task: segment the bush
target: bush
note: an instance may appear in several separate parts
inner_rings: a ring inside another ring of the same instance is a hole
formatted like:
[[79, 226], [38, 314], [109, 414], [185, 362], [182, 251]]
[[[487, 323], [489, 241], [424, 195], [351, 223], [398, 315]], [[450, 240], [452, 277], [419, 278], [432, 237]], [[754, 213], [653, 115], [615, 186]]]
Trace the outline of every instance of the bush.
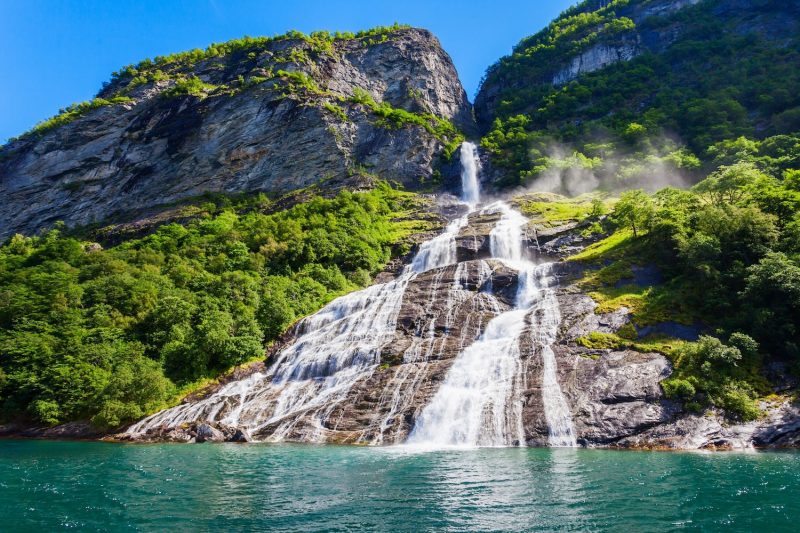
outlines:
[[665, 393], [668, 398], [678, 398], [686, 400], [693, 398], [696, 394], [696, 390], [693, 384], [687, 380], [681, 379], [669, 379], [661, 383]]
[[33, 402], [30, 406], [31, 411], [37, 421], [47, 425], [54, 425], [60, 422], [61, 413], [58, 405], [55, 401], [39, 399]]
[[162, 95], [166, 97], [173, 97], [190, 95], [192, 96], [203, 97], [218, 87], [205, 83], [196, 76], [190, 76], [192, 77], [178, 79], [172, 87], [162, 92]]

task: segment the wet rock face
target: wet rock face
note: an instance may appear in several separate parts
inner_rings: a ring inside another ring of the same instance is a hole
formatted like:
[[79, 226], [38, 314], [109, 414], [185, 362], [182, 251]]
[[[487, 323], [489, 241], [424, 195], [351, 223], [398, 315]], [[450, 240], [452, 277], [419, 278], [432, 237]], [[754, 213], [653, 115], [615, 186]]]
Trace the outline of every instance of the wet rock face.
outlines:
[[456, 256], [458, 261], [464, 261], [487, 258], [491, 255], [490, 246], [490, 233], [496, 223], [500, 218], [501, 214], [497, 212], [495, 213], [486, 214], [476, 213], [469, 216], [469, 223], [459, 233], [456, 238]]
[[[468, 249], [464, 242], [488, 240], [495, 221], [491, 216], [476, 214], [455, 238], [456, 249], [469, 259], [421, 273], [409, 281], [401, 297], [395, 323], [374, 364], [358, 369], [359, 377], [343, 396], [323, 405], [310, 403], [303, 411], [292, 412], [287, 419], [271, 419], [275, 390], [260, 386], [247, 393], [247, 406], [242, 410], [245, 387], [235, 387], [206, 405], [201, 397], [189, 399], [185, 405], [192, 414], [189, 422], [151, 427], [143, 435], [122, 437], [148, 441], [198, 442], [279, 440], [371, 444], [396, 444], [406, 441], [414, 425], [441, 387], [458, 356], [484, 333], [490, 320], [514, 307], [519, 287], [518, 271], [499, 260], [468, 258], [487, 253], [482, 245]], [[595, 313], [597, 305], [574, 284], [584, 268], [570, 261], [558, 261], [558, 253], [549, 256], [544, 246], [539, 258], [557, 261], [552, 271], [561, 282], [555, 290], [560, 319], [553, 348], [558, 383], [569, 409], [577, 443], [589, 447], [708, 449], [797, 447], [800, 442], [800, 403], [765, 406], [768, 416], [756, 422], [737, 424], [716, 413], [697, 415], [684, 412], [679, 404], [665, 398], [660, 383], [673, 371], [670, 362], [662, 354], [628, 350], [588, 349], [577, 341], [592, 332], [615, 333], [630, 323], [627, 308], [604, 314]], [[540, 310], [528, 313], [524, 333], [519, 336], [522, 432], [525, 446], [548, 446], [549, 430], [544, 407], [544, 350], [535, 329]], [[279, 358], [242, 376], [228, 385], [254, 380], [271, 380], [269, 369], [280, 369]], [[221, 423], [232, 413], [244, 413], [238, 428]], [[283, 345], [291, 344], [302, 327], [286, 334]], [[552, 234], [569, 233], [563, 228]]]
[[[436, 392], [455, 358], [463, 347], [474, 341], [493, 317], [512, 307], [517, 283], [517, 272], [497, 261], [470, 261], [431, 270], [416, 277], [407, 287], [398, 316], [395, 336], [384, 347], [381, 354], [381, 365], [365, 379], [361, 380], [349, 391], [345, 400], [336, 404], [320, 427], [309, 427], [319, 420], [300, 420], [284, 438], [288, 440], [308, 440], [310, 433], [319, 441], [346, 443], [396, 444], [404, 441], [418, 416]], [[274, 428], [266, 425], [254, 437], [268, 439]]]
[[[367, 91], [375, 101], [419, 113], [430, 113], [449, 120], [466, 132], [473, 128], [471, 109], [450, 58], [427, 30], [398, 30], [385, 42], [369, 44], [360, 40], [336, 41], [332, 54], [314, 55], [301, 40], [271, 42], [248, 67], [302, 71], [315, 80], [324, 94], [301, 90], [290, 93], [278, 81], [267, 81], [237, 92], [195, 96], [165, 97], [173, 81], [152, 82], [130, 89], [131, 103], [100, 107], [71, 122], [41, 135], [33, 134], [12, 142], [0, 149], [0, 239], [16, 232], [31, 233], [62, 219], [69, 227], [113, 220], [134, 220], [142, 210], [174, 203], [209, 192], [287, 192], [325, 180], [327, 187], [338, 188], [352, 182], [354, 170], [362, 168], [385, 179], [398, 181], [411, 188], [430, 178], [439, 165], [457, 174], [457, 169], [443, 165], [444, 143], [417, 125], [387, 130], [366, 107], [346, 100], [358, 90]], [[186, 72], [209, 84], [236, 86], [237, 76], [249, 74], [234, 56], [202, 61]], [[288, 63], [281, 58], [287, 48], [303, 50], [313, 58], [307, 63]], [[124, 82], [116, 82], [101, 91], [100, 97], [110, 97]], [[348, 120], [325, 108], [326, 101], [340, 106]]]

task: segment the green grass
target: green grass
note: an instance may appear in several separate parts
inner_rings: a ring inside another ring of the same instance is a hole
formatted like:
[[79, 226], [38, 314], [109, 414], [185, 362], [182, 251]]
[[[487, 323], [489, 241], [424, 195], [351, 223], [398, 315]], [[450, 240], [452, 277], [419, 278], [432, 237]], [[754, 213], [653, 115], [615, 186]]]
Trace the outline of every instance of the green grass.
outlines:
[[606, 260], [610, 260], [617, 259], [624, 255], [634, 245], [633, 232], [627, 229], [623, 229], [615, 232], [607, 238], [592, 244], [579, 253], [569, 257], [568, 260], [590, 263], [597, 263]]
[[569, 261], [587, 263], [588, 267], [577, 285], [598, 304], [596, 313], [609, 313], [624, 307], [628, 309], [635, 324], [641, 326], [671, 321], [686, 324], [692, 324], [699, 320], [692, 308], [687, 305], [686, 288], [680, 279], [671, 280], [661, 285], [645, 286], [625, 282], [634, 278], [633, 267], [637, 265], [647, 265], [650, 261], [644, 241], [635, 238], [629, 229], [620, 229], [606, 238], [591, 245], [579, 253], [569, 257]]
[[611, 349], [616, 350], [625, 349], [629, 349], [644, 353], [656, 352], [671, 358], [677, 349], [686, 344], [686, 341], [658, 335], [651, 335], [641, 339], [632, 340], [625, 338], [619, 334], [605, 333], [595, 331], [576, 340], [577, 344], [590, 349]]
[[613, 204], [613, 200], [603, 198], [599, 193], [582, 195], [578, 197], [570, 198], [554, 193], [536, 192], [538, 193], [530, 193], [514, 198], [514, 202], [525, 216], [529, 218], [530, 222], [538, 227], [553, 227], [563, 225], [567, 223], [582, 221], [589, 217], [592, 211], [592, 201], [599, 198], [606, 208]]
[[53, 129], [69, 123], [92, 110], [107, 106], [129, 103], [133, 101], [132, 99], [124, 96], [116, 96], [109, 99], [97, 98], [90, 101], [71, 105], [64, 109], [60, 110], [59, 114], [44, 121], [34, 126], [30, 133], [43, 134]]
[[350, 122], [350, 119], [344, 109], [340, 106], [334, 103], [328, 102], [323, 102], [323, 108], [339, 119], [340, 122]]

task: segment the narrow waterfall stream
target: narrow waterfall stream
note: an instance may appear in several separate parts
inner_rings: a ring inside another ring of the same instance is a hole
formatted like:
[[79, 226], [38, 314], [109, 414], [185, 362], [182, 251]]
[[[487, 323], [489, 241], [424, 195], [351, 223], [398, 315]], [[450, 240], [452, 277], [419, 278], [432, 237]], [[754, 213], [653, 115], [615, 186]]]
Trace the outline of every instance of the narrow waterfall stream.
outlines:
[[474, 210], [480, 201], [480, 185], [478, 177], [480, 170], [480, 161], [477, 146], [470, 142], [463, 142], [460, 149], [462, 193], [461, 200], [470, 206], [470, 211]]
[[[294, 340], [274, 356], [267, 370], [227, 384], [200, 401], [181, 404], [146, 418], [126, 430], [132, 436], [203, 420], [240, 428], [269, 441], [295, 440], [325, 442], [327, 432], [334, 430], [349, 397], [360, 384], [380, 382], [382, 353], [395, 340], [399, 314], [409, 287], [428, 272], [435, 274], [428, 293], [428, 307], [445, 302], [444, 324], [438, 323], [436, 316], [421, 324], [402, 356], [403, 364], [378, 393], [375, 420], [357, 441], [373, 444], [394, 443], [408, 435], [407, 443], [424, 445], [519, 446], [526, 444], [522, 415], [527, 359], [521, 354], [521, 339], [528, 339], [542, 358], [542, 392], [550, 446], [575, 446], [572, 418], [558, 382], [555, 356], [550, 346], [555, 340], [560, 319], [551, 264], [536, 265], [528, 259], [523, 241], [527, 218], [502, 201], [480, 208], [479, 159], [476, 145], [465, 142], [460, 148], [462, 197], [468, 213], [451, 221], [443, 233], [423, 243], [413, 259], [394, 280], [340, 297], [296, 325]], [[492, 286], [493, 269], [486, 260], [458, 263], [456, 239], [473, 216], [500, 215], [489, 236], [491, 257], [517, 272], [517, 288], [512, 309], [502, 312], [490, 290], [477, 295], [465, 288], [468, 278], [484, 289]], [[493, 317], [485, 324], [462, 329], [455, 357], [443, 381], [408, 432], [397, 431], [396, 420], [413, 409], [414, 394], [423, 386], [427, 362], [440, 356], [448, 339], [437, 336], [437, 326], [449, 335], [454, 319], [453, 308], [469, 300], [478, 316], [486, 309]], [[445, 284], [440, 281], [448, 271], [451, 281]], [[477, 328], [478, 334], [463, 335]]]

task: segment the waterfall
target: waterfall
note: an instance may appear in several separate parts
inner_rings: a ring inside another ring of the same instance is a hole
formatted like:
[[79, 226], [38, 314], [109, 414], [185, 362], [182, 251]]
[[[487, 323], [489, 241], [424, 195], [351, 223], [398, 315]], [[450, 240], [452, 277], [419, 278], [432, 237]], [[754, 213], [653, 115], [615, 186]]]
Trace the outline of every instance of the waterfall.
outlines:
[[[454, 327], [461, 330], [453, 351], [458, 353], [443, 381], [416, 421], [407, 441], [412, 443], [492, 446], [525, 445], [522, 414], [527, 359], [522, 356], [520, 342], [527, 334], [543, 362], [542, 395], [552, 446], [572, 446], [575, 441], [570, 412], [558, 383], [555, 356], [550, 346], [556, 338], [560, 316], [554, 289], [555, 279], [549, 265], [535, 265], [527, 259], [523, 242], [527, 219], [502, 201], [483, 208], [480, 214], [501, 214], [489, 237], [492, 256], [518, 271], [518, 286], [513, 309], [503, 312], [491, 290], [493, 269], [485, 260], [457, 264], [456, 239], [480, 203], [478, 153], [474, 144], [464, 143], [461, 148], [462, 201], [468, 206], [468, 213], [451, 221], [442, 233], [421, 244], [413, 259], [394, 280], [342, 296], [297, 324], [292, 342], [277, 352], [267, 370], [227, 384], [200, 401], [188, 402], [155, 414], [131, 426], [126, 432], [135, 436], [160, 428], [172, 428], [203, 420], [241, 428], [267, 441], [291, 440], [322, 441], [333, 431], [359, 384], [378, 383], [389, 374], [376, 400], [375, 419], [363, 428], [359, 442], [373, 443], [396, 442], [406, 434], [397, 421], [414, 411], [414, 396], [423, 385], [430, 360], [442, 362], [447, 340], [453, 341]], [[423, 309], [442, 308], [441, 314], [425, 313], [416, 320], [410, 344], [402, 349], [402, 364], [386, 375], [379, 371], [382, 353], [395, 342], [399, 316], [409, 285], [421, 276], [428, 276], [429, 287]], [[462, 305], [471, 306], [466, 314], [455, 311]], [[465, 322], [456, 325], [457, 315]], [[492, 317], [484, 326], [483, 317]]]
[[412, 261], [410, 269], [406, 269], [405, 273], [412, 271], [415, 273], [422, 273], [437, 267], [452, 264], [456, 262], [456, 254], [455, 237], [459, 232], [468, 222], [468, 215], [465, 215], [450, 222], [443, 233], [423, 243]]
[[480, 200], [480, 187], [478, 178], [480, 167], [480, 162], [476, 145], [470, 142], [463, 142], [460, 148], [461, 177], [462, 191], [461, 199], [473, 209], [477, 206]]
[[[300, 428], [301, 420], [309, 427], [322, 428], [335, 408], [343, 401], [355, 384], [370, 377], [380, 363], [381, 349], [393, 339], [398, 313], [408, 284], [418, 275], [456, 262], [455, 237], [468, 222], [468, 214], [451, 221], [443, 233], [423, 243], [412, 261], [395, 280], [346, 295], [335, 300], [313, 315], [302, 320], [296, 328], [297, 336], [293, 342], [274, 356], [275, 360], [266, 373], [257, 373], [243, 380], [226, 385], [212, 395], [198, 402], [184, 404], [157, 413], [129, 427], [127, 433], [136, 435], [161, 426], [172, 427], [199, 420], [215, 421], [234, 426], [244, 426], [252, 432], [268, 433], [270, 440], [281, 440], [291, 437], [317, 441], [317, 432]], [[462, 177], [470, 191], [469, 198], [476, 203], [478, 198], [476, 148], [470, 144], [467, 149], [462, 148]]]
[[413, 445], [438, 446], [494, 446], [525, 445], [522, 415], [525, 367], [520, 350], [521, 337], [528, 331], [534, 346], [541, 355], [543, 364], [542, 395], [551, 446], [576, 446], [570, 411], [558, 383], [555, 356], [551, 347], [556, 338], [560, 317], [554, 288], [555, 282], [551, 264], [536, 265], [524, 257], [522, 238], [527, 219], [505, 203], [498, 202], [485, 208], [484, 213], [498, 212], [502, 215], [490, 234], [491, 256], [505, 261], [519, 271], [519, 279], [514, 308], [493, 318], [480, 338], [459, 354], [438, 391], [417, 420], [407, 442]]
[[398, 314], [406, 287], [420, 273], [455, 263], [455, 236], [467, 221], [466, 216], [451, 222], [443, 233], [423, 244], [410, 265], [394, 280], [337, 298], [318, 312], [302, 320], [297, 326], [297, 337], [289, 346], [280, 351], [266, 373], [257, 373], [244, 380], [226, 385], [213, 395], [196, 403], [187, 403], [155, 414], [130, 427], [126, 433], [136, 435], [161, 426], [171, 427], [198, 420], [216, 421], [233, 426], [245, 426], [252, 432], [265, 432], [270, 434], [269, 440], [283, 440], [289, 437], [315, 441], [317, 434], [298, 429], [301, 421], [312, 427], [323, 428], [332, 411], [342, 402], [355, 384], [369, 377], [379, 365], [381, 349], [393, 338]]

